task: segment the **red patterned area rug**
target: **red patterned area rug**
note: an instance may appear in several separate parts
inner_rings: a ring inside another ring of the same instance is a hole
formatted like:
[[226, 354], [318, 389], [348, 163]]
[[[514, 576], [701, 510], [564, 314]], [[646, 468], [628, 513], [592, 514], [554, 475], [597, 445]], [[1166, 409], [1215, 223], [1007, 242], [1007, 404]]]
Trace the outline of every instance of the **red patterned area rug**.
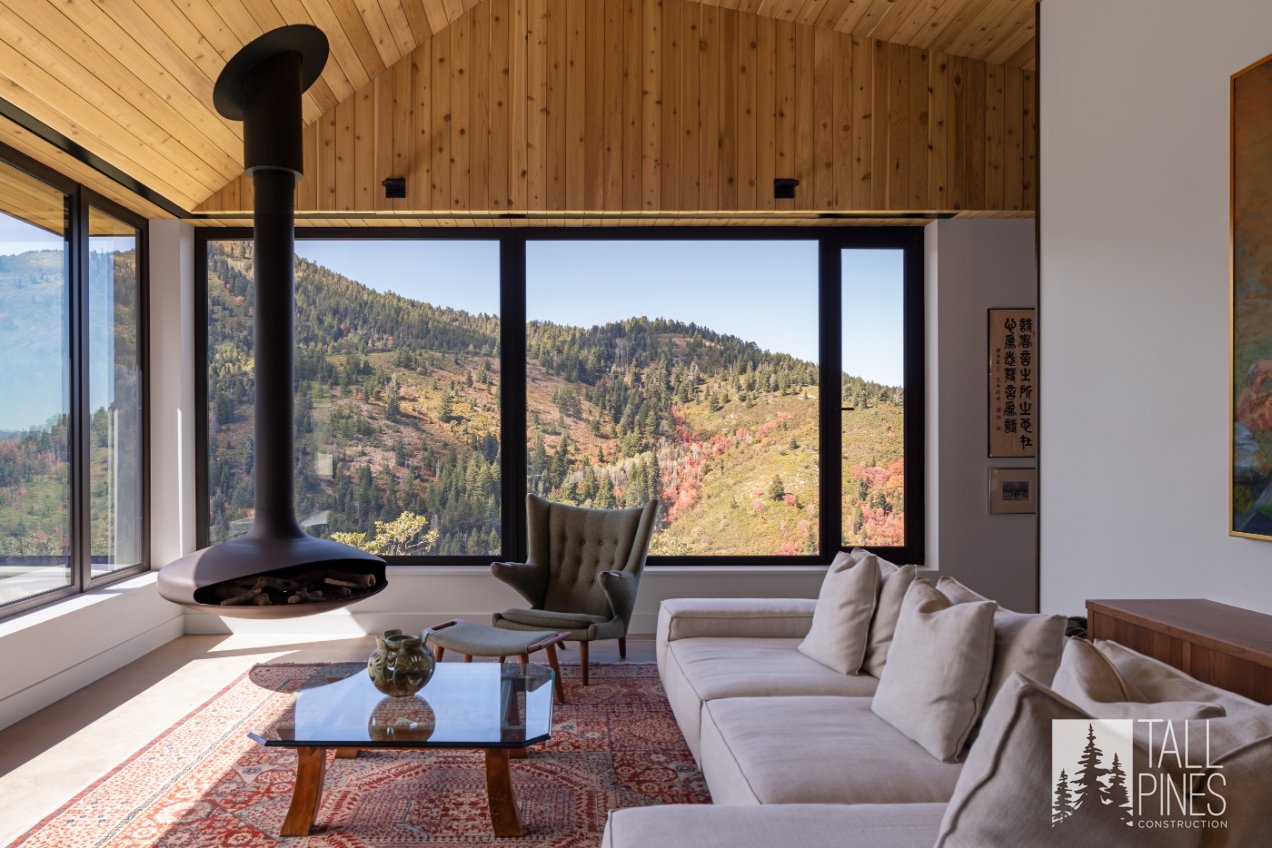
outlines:
[[307, 848], [385, 848], [403, 846], [598, 846], [609, 809], [664, 803], [707, 803], [710, 796], [670, 711], [654, 665], [631, 664], [593, 665], [588, 688], [579, 684], [577, 666], [563, 668], [569, 704], [555, 706], [553, 735], [547, 743], [533, 747], [531, 758], [511, 763], [525, 837], [499, 840], [490, 834], [483, 753], [463, 750], [363, 751], [357, 758], [331, 760], [314, 835], [290, 840], [277, 836], [290, 802], [296, 753], [283, 749], [266, 749], [246, 737], [247, 731], [264, 726], [285, 709], [293, 691], [358, 671], [353, 665], [259, 665], [11, 844], [13, 848], [220, 848], [286, 845]]

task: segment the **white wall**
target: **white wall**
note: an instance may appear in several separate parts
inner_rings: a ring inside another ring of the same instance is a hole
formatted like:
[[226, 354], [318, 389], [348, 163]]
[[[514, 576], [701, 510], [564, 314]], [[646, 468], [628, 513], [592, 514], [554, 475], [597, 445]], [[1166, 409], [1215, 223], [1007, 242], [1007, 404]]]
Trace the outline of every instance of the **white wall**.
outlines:
[[151, 560], [155, 568], [195, 549], [195, 526], [194, 467], [196, 411], [194, 389], [194, 261], [193, 226], [176, 220], [152, 221], [150, 231], [150, 416], [150, 526]]
[[927, 401], [931, 431], [928, 435], [929, 465], [929, 564], [1012, 609], [1028, 612], [1036, 607], [1036, 514], [992, 515], [988, 512], [990, 467], [1035, 467], [1033, 459], [990, 459], [988, 455], [988, 395], [987, 309], [999, 307], [1032, 307], [1036, 302], [1035, 222], [1031, 219], [995, 220], [968, 219], [935, 222], [926, 227], [928, 343]]
[[1041, 6], [1041, 282], [1040, 351], [1042, 475], [1041, 553], [1043, 609], [1078, 614], [1089, 597], [1206, 597], [1272, 613], [1272, 544], [1228, 536], [1229, 380], [1229, 76], [1272, 51], [1272, 4], [1264, 0], [1047, 0]]
[[[0, 729], [139, 658], [185, 632], [185, 620], [180, 609], [159, 597], [152, 572], [0, 622]], [[165, 563], [193, 547], [193, 386], [189, 378], [193, 367], [193, 274], [192, 227], [176, 221], [155, 221], [150, 230], [150, 348], [149, 353], [151, 564]]]

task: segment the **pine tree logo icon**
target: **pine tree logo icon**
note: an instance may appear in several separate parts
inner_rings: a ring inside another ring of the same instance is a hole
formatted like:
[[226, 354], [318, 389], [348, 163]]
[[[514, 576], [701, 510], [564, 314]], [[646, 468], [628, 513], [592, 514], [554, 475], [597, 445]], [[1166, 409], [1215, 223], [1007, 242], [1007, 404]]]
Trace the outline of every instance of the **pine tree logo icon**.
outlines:
[[1133, 812], [1130, 796], [1134, 778], [1133, 759], [1133, 720], [1054, 720], [1052, 731], [1052, 770], [1053, 790], [1051, 816], [1052, 827], [1070, 828], [1079, 834], [1095, 823], [1119, 822], [1133, 827]]

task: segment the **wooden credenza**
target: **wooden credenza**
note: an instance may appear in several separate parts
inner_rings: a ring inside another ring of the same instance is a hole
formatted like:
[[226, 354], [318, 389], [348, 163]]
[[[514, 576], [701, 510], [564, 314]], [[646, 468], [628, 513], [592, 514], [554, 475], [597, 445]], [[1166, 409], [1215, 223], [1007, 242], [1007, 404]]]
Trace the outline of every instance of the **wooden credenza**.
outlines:
[[1203, 599], [1163, 599], [1159, 600], [1087, 600], [1089, 638], [1111, 640], [1167, 663], [1198, 679], [1267, 704], [1272, 702], [1272, 616]]

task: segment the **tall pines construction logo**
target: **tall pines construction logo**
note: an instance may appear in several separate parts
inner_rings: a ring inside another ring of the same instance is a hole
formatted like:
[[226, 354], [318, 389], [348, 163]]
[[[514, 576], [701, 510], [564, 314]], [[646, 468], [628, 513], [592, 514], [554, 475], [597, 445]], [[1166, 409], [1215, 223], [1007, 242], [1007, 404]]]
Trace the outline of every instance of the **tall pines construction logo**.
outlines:
[[1133, 720], [1054, 720], [1052, 724], [1052, 778], [1053, 784], [1052, 827], [1082, 831], [1097, 823], [1117, 822], [1133, 827], [1132, 789], [1134, 785]]
[[1119, 826], [1141, 830], [1180, 829], [1226, 829], [1226, 774], [1211, 758], [1209, 720], [1177, 721], [1158, 719], [1117, 720], [1097, 719], [1068, 719], [1052, 721], [1052, 779], [1051, 826], [1078, 835], [1105, 833]]

